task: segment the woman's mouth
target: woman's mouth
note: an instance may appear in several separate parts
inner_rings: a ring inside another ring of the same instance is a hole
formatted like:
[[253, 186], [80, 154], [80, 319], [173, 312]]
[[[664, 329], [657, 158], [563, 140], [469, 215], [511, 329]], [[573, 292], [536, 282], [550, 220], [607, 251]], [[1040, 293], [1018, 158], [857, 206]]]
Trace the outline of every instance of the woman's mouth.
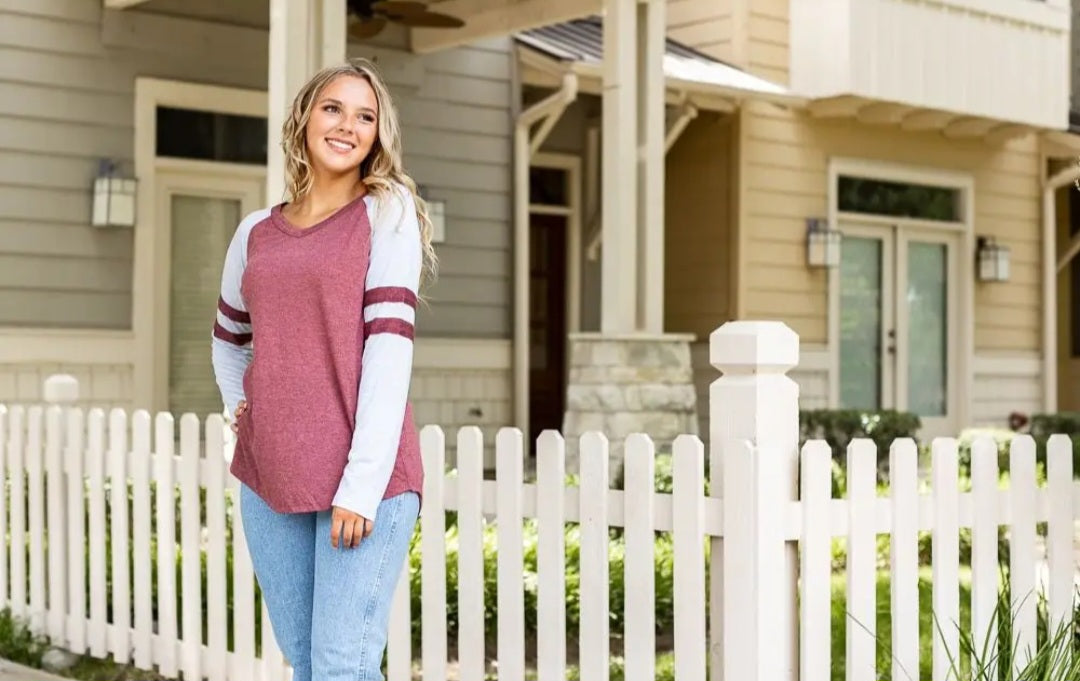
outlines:
[[340, 140], [326, 138], [326, 141], [329, 147], [336, 152], [342, 154], [347, 154], [352, 152], [355, 148], [354, 144]]

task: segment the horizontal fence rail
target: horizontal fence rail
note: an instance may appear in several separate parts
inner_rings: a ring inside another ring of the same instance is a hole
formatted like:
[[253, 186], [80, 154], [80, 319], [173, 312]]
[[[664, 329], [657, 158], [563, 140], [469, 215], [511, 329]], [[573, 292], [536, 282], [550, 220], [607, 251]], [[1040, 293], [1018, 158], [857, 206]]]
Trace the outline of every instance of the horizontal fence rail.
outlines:
[[[449, 433], [430, 425], [420, 431], [425, 476], [422, 512], [392, 602], [386, 663], [389, 681], [499, 678], [503, 681], [582, 679], [717, 681], [952, 680], [958, 659], [966, 667], [979, 662], [961, 650], [962, 635], [992, 642], [1005, 623], [1013, 655], [998, 658], [1016, 680], [1055, 627], [1077, 625], [1075, 525], [1080, 505], [1071, 438], [1056, 435], [1043, 445], [1026, 435], [1015, 435], [1004, 453], [987, 437], [962, 452], [956, 439], [939, 438], [921, 448], [911, 439], [898, 439], [884, 452], [871, 440], [856, 439], [842, 452], [821, 441], [798, 442], [798, 389], [786, 373], [797, 364], [798, 338], [781, 324], [732, 322], [712, 335], [712, 364], [723, 373], [710, 392], [710, 450], [690, 434], [662, 447], [640, 433], [614, 447], [601, 432], [582, 435], [573, 460], [558, 432], [544, 432], [536, 445], [535, 474], [525, 478], [527, 450], [521, 431], [506, 427], [495, 437], [495, 471], [484, 469], [486, 442], [475, 426]], [[76, 652], [187, 679], [279, 681], [290, 677], [288, 663], [274, 642], [239, 522], [238, 485], [226, 466], [231, 437], [222, 418], [53, 406], [0, 406], [0, 605], [56, 644]], [[455, 437], [454, 469], [448, 469], [447, 437]]]

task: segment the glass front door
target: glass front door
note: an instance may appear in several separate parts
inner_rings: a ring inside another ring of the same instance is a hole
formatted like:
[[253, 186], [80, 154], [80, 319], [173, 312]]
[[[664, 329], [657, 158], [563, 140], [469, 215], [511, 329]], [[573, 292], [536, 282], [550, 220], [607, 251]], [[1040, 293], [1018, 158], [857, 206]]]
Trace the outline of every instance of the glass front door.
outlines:
[[894, 409], [916, 413], [922, 419], [924, 435], [945, 434], [954, 429], [956, 386], [953, 378], [957, 343], [954, 317], [957, 304], [953, 274], [956, 270], [954, 235], [906, 228], [845, 225], [840, 272], [840, 407], [871, 410]]

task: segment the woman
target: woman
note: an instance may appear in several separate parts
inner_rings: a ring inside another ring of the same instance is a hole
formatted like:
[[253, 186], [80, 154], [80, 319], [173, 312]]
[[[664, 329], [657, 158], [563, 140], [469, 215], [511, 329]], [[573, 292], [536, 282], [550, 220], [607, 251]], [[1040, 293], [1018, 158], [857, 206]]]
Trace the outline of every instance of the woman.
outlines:
[[248, 215], [240, 224], [227, 252], [212, 343], [213, 369], [237, 440], [230, 471], [241, 481], [241, 514], [247, 543], [278, 644], [294, 668], [294, 681], [380, 679], [389, 608], [419, 511], [423, 474], [415, 425], [407, 400], [412, 362], [415, 309], [422, 275], [435, 272], [430, 220], [410, 178], [403, 172], [399, 123], [387, 88], [371, 62], [359, 60], [318, 72], [298, 93], [282, 130], [289, 201]]

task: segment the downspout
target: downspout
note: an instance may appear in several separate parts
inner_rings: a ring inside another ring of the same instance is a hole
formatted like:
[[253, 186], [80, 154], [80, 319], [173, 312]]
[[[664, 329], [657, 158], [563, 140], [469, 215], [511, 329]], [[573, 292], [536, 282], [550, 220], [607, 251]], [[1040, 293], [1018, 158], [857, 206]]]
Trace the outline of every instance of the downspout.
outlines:
[[[529, 388], [528, 381], [529, 281], [529, 172], [531, 159], [568, 105], [576, 100], [578, 88], [577, 75], [566, 73], [558, 90], [520, 113], [516, 119], [514, 133], [514, 310], [513, 345], [514, 403], [514, 424], [528, 437], [529, 427], [528, 418]], [[534, 138], [530, 139], [530, 128], [540, 120], [544, 121]]]

